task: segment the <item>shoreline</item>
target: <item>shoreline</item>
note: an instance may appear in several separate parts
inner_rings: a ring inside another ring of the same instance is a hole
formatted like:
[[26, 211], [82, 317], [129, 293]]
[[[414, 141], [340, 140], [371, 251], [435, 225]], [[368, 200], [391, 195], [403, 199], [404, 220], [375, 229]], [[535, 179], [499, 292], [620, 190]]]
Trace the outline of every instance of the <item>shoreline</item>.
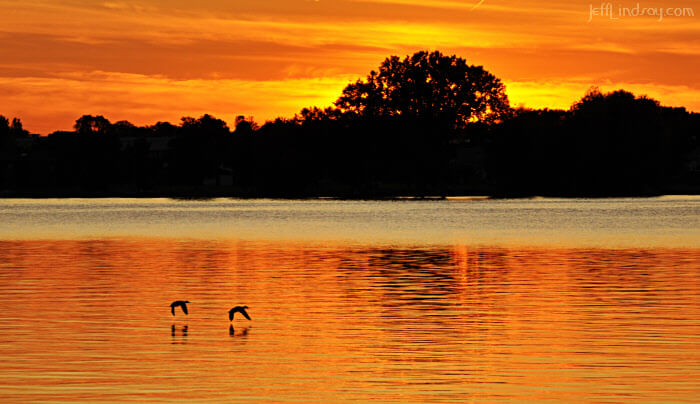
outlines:
[[668, 196], [700, 196], [700, 190], [671, 190], [667, 192], [629, 193], [616, 193], [612, 194], [594, 193], [567, 194], [561, 193], [535, 193], [531, 194], [498, 192], [493, 194], [481, 193], [464, 193], [429, 195], [421, 195], [399, 194], [395, 195], [381, 194], [325, 195], [293, 194], [283, 195], [272, 193], [227, 192], [220, 190], [160, 191], [132, 192], [64, 192], [60, 191], [38, 192], [34, 191], [16, 192], [0, 192], [0, 199], [106, 199], [110, 198], [129, 199], [149, 199], [162, 198], [180, 200], [238, 199], [307, 200], [392, 201], [434, 201], [441, 200], [454, 202], [511, 199], [526, 199], [547, 198], [570, 199], [601, 199], [624, 198], [650, 198]]

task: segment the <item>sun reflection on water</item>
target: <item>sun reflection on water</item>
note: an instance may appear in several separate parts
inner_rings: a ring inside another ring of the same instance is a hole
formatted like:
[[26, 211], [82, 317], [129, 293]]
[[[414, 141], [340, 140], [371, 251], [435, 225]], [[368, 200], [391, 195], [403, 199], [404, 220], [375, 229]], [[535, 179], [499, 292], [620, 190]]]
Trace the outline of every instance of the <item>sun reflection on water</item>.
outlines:
[[[475, 246], [469, 245], [420, 246], [266, 241], [190, 240], [155, 238], [121, 238], [92, 240], [34, 240], [0, 241], [0, 292], [4, 299], [0, 338], [0, 397], [5, 401], [52, 400], [114, 402], [137, 399], [176, 400], [266, 400], [415, 402], [573, 400], [692, 401], [700, 390], [700, 384], [691, 375], [700, 373], [700, 250], [693, 248], [628, 248]], [[238, 304], [247, 304], [253, 321], [237, 318], [229, 322], [227, 311]], [[183, 298], [190, 300], [188, 316], [170, 314], [169, 302]]]

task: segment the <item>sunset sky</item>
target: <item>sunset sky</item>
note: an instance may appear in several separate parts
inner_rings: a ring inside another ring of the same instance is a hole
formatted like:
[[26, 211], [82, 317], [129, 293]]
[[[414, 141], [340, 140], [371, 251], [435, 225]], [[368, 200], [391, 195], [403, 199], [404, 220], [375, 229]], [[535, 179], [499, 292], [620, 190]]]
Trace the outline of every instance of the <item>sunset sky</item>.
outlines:
[[[481, 65], [504, 81], [513, 106], [567, 108], [594, 84], [606, 91], [622, 88], [658, 99], [662, 104], [700, 111], [700, 5], [698, 1], [626, 1], [610, 3], [609, 15], [591, 15], [591, 8], [601, 8], [601, 2], [552, 0], [199, 0], [104, 1], [86, 0], [0, 0], [0, 115], [20, 117], [29, 131], [45, 134], [58, 129], [69, 129], [81, 114], [101, 114], [113, 121], [125, 119], [139, 125], [210, 113], [232, 124], [236, 115], [250, 115], [260, 122], [280, 116], [291, 116], [305, 106], [329, 106], [347, 83], [365, 75], [390, 54], [405, 55], [420, 50], [437, 50], [466, 58], [469, 63]], [[632, 10], [639, 4], [641, 8], [662, 7], [686, 16], [621, 16], [621, 6]]]

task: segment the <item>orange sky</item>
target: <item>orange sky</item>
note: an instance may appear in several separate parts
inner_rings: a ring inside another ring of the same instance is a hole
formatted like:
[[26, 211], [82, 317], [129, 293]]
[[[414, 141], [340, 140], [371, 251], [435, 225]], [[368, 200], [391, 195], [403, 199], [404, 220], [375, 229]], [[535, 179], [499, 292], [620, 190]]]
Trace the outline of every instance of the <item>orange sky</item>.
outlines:
[[569, 108], [593, 84], [606, 91], [621, 88], [654, 97], [666, 105], [681, 106], [700, 112], [700, 5], [697, 0], [639, 1], [640, 7], [691, 8], [694, 15], [659, 18], [655, 16], [619, 16], [619, 7], [635, 8], [637, 1], [610, 2], [613, 19], [608, 16], [591, 16], [591, 7], [600, 7], [602, 2], [551, 0], [199, 0], [102, 1], [96, 0], [0, 0], [0, 115], [21, 117], [27, 129], [44, 134], [57, 129], [68, 129], [81, 114], [101, 114], [113, 121], [126, 119], [140, 125], [163, 120], [177, 122], [182, 115], [199, 116], [208, 112], [231, 123], [236, 115], [252, 115], [260, 122], [279, 116], [291, 116], [307, 105], [329, 106], [347, 83], [366, 74], [390, 54], [403, 55], [424, 49], [458, 55], [489, 70], [504, 81], [513, 106]]

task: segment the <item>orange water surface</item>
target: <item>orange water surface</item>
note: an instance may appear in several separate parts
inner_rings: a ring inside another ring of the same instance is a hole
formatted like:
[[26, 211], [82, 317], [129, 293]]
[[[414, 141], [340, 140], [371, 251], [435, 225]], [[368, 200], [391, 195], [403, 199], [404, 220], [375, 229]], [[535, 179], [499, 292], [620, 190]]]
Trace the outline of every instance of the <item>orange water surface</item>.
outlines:
[[[0, 402], [123, 402], [127, 401], [264, 402], [666, 402], [697, 402], [700, 392], [700, 250], [690, 228], [647, 243], [621, 241], [607, 247], [575, 239], [568, 243], [554, 243], [546, 237], [519, 244], [513, 242], [416, 242], [415, 237], [358, 238], [308, 237], [224, 237], [225, 229], [192, 238], [180, 231], [159, 236], [134, 228], [130, 235], [98, 230], [106, 226], [121, 226], [119, 220], [96, 223], [88, 214], [83, 225], [93, 230], [73, 237], [35, 237], [44, 225], [26, 206], [24, 219], [7, 204], [4, 217], [15, 227], [23, 219], [31, 231], [0, 239]], [[237, 317], [231, 324], [226, 311], [238, 304], [247, 304], [252, 321]], [[171, 315], [169, 304], [177, 299], [190, 300], [189, 315]], [[687, 222], [694, 223], [694, 207], [687, 208]], [[266, 209], [263, 216], [283, 213]], [[656, 205], [654, 216], [666, 210]], [[66, 223], [67, 232], [79, 223]]]

